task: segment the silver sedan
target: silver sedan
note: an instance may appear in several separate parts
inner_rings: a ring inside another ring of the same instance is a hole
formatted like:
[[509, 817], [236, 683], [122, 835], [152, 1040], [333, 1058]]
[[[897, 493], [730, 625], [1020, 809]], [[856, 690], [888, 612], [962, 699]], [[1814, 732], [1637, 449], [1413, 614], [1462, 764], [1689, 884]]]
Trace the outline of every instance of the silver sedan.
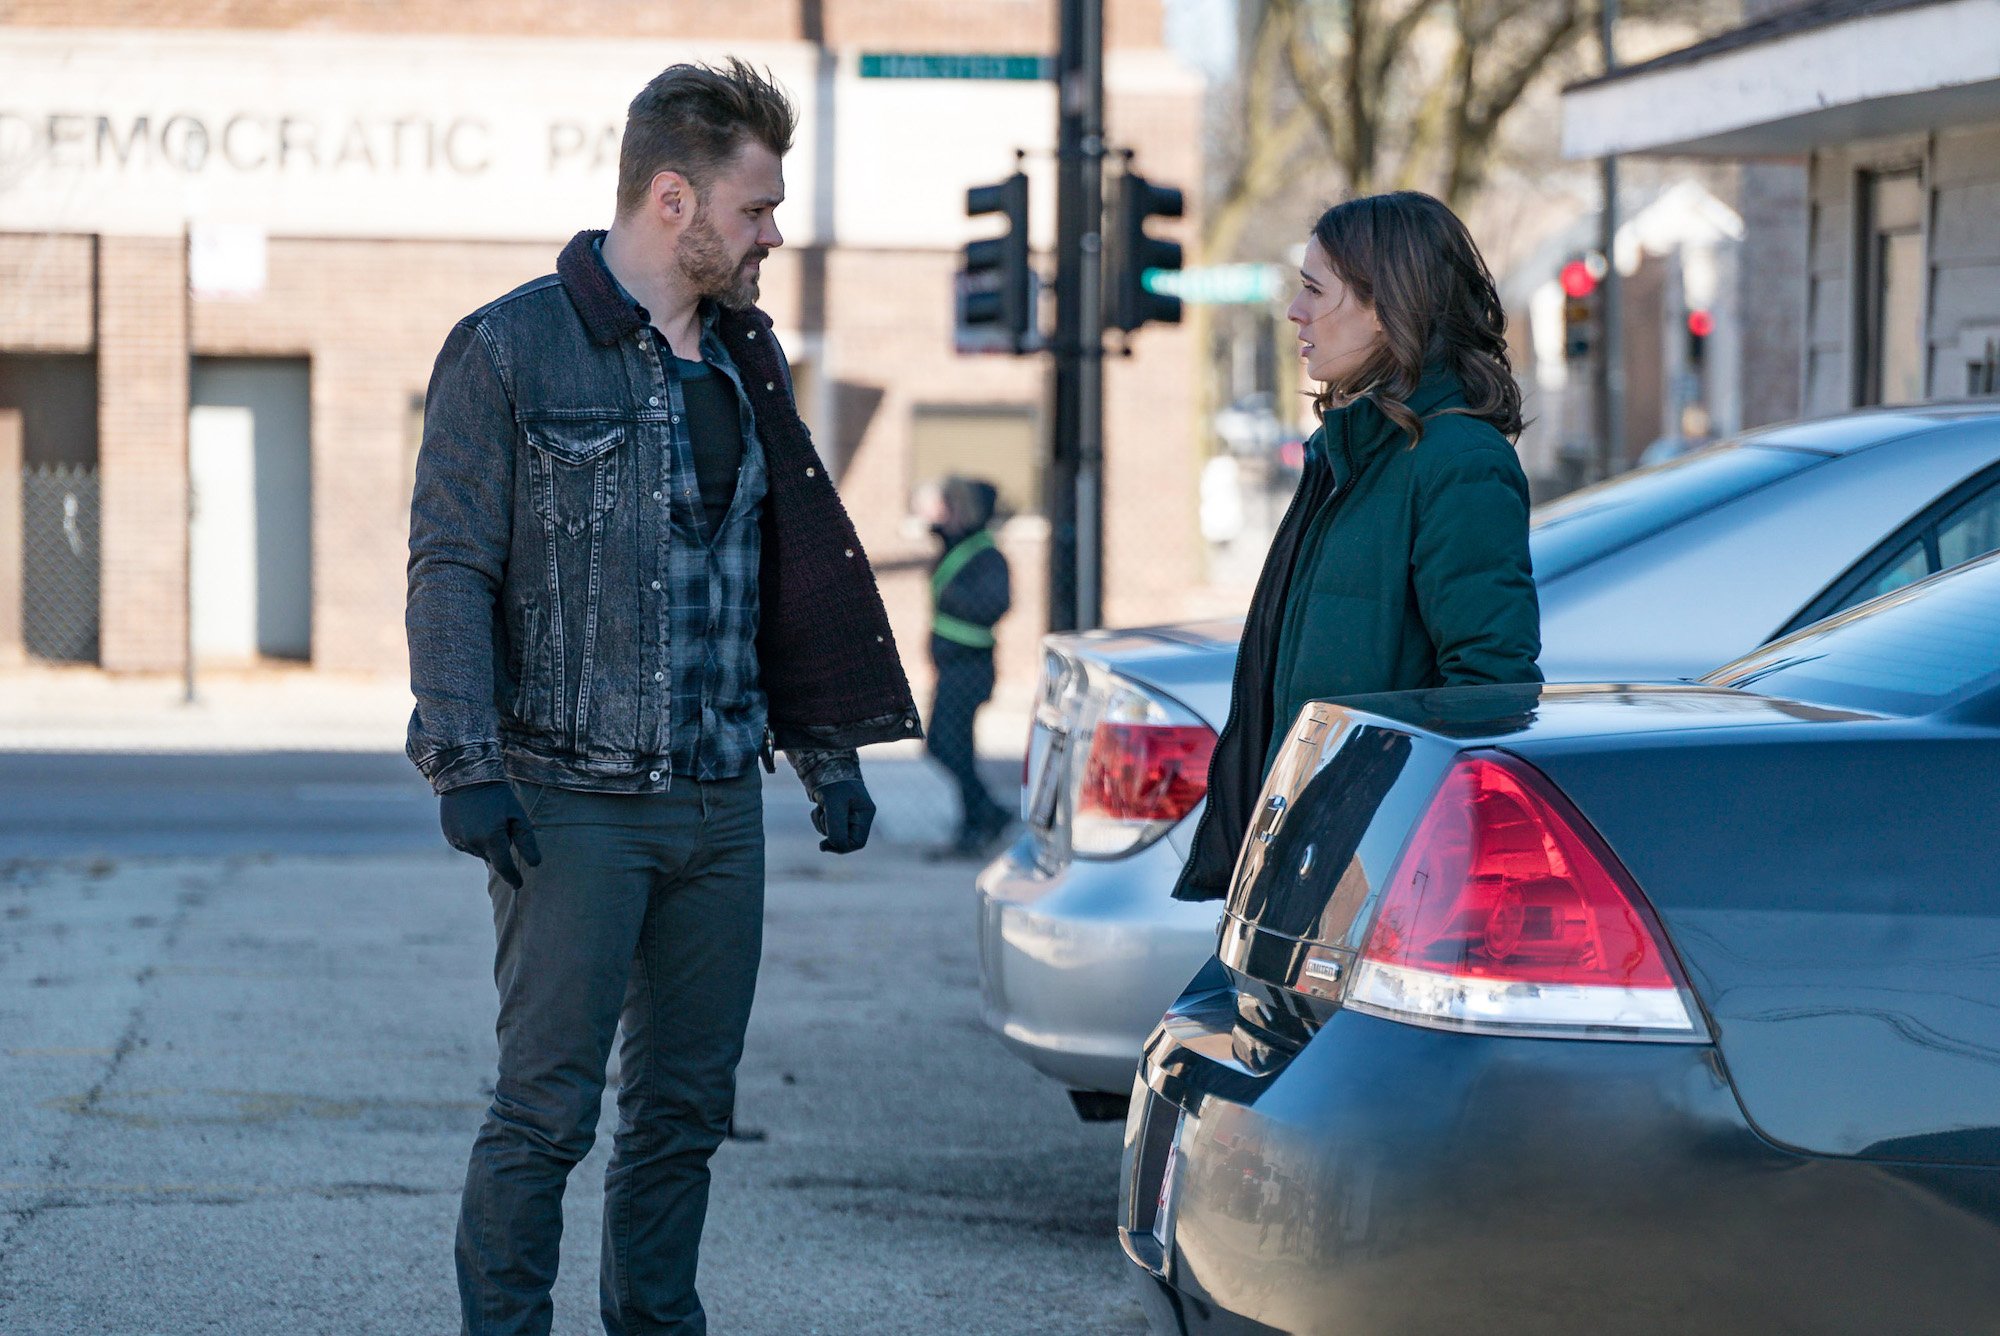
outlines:
[[[1572, 494], [1535, 510], [1530, 539], [1542, 612], [1542, 670], [1550, 681], [1655, 681], [1696, 676], [1782, 633], [2000, 547], [2000, 403], [1988, 402], [1858, 412], [1764, 431]], [[1238, 623], [1048, 636], [1031, 737], [1023, 835], [977, 881], [984, 1020], [1016, 1054], [1069, 1088], [1083, 1117], [1121, 1117], [1141, 1045], [1165, 1007], [1214, 950], [1219, 906], [1170, 899], [1203, 798], [1208, 757], [1228, 709]]]

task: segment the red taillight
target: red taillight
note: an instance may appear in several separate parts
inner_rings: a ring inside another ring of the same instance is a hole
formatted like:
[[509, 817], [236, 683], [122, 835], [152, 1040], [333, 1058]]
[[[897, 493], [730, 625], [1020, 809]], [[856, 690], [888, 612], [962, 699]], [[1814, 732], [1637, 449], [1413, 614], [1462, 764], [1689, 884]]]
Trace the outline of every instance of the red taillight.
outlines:
[[1545, 779], [1512, 758], [1473, 756], [1460, 759], [1449, 772], [1385, 890], [1350, 990], [1349, 1003], [1395, 1018], [1473, 1028], [1485, 1026], [1690, 1037], [1697, 1030], [1658, 924], [1614, 857]]
[[1171, 833], [1203, 799], [1216, 735], [1197, 714], [1168, 696], [1095, 662], [1064, 662], [1052, 651], [1045, 669], [1036, 740], [1031, 825], [1039, 825], [1061, 840], [1055, 853], [1086, 859], [1117, 859], [1137, 854]]
[[1217, 738], [1205, 725], [1165, 725], [1130, 723], [1102, 723], [1096, 727], [1077, 798], [1077, 814], [1119, 821], [1178, 822], [1204, 797], [1209, 763]]

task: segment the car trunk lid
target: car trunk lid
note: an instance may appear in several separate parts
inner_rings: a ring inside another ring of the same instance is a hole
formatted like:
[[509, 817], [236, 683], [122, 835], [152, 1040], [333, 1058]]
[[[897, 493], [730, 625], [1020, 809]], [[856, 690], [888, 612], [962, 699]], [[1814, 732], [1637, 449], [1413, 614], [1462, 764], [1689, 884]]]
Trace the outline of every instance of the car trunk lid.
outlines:
[[1296, 721], [1259, 798], [1227, 901], [1219, 956], [1240, 977], [1275, 991], [1265, 1001], [1310, 1017], [1300, 998], [1337, 1005], [1364, 947], [1378, 901], [1448, 774], [1463, 756], [1616, 732], [1661, 734], [1756, 728], [1852, 715], [1705, 686], [1608, 687], [1520, 685], [1418, 692], [1309, 705]]

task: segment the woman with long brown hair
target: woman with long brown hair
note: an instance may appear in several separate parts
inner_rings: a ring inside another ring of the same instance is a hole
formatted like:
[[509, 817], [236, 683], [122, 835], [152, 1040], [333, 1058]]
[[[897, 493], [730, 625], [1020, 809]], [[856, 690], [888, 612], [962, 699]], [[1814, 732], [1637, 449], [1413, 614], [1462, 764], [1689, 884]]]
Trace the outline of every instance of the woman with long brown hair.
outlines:
[[1313, 699], [1445, 686], [1538, 681], [1539, 617], [1527, 543], [1528, 487], [1511, 441], [1522, 428], [1520, 390], [1508, 366], [1504, 313], [1491, 275], [1463, 223], [1441, 202], [1419, 192], [1399, 192], [1350, 200], [1323, 213], [1313, 228], [1291, 310], [1322, 424], [1307, 443], [1307, 465], [1296, 496], [1272, 543], [1248, 616], [1237, 662], [1230, 715], [1211, 762], [1207, 806], [1174, 896], [1197, 900], [1223, 897], [1263, 778], [1299, 708]]

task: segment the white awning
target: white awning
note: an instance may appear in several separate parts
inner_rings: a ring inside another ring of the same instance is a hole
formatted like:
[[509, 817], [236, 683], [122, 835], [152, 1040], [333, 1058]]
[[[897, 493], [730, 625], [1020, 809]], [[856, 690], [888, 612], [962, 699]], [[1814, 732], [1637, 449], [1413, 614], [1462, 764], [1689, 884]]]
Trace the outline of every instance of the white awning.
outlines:
[[1631, 154], [1749, 157], [1797, 155], [1822, 144], [2000, 118], [2000, 0], [1942, 0], [1938, 3], [1900, 6], [1792, 30], [1766, 22], [1566, 90], [1563, 100], [1563, 152], [1569, 159]]

